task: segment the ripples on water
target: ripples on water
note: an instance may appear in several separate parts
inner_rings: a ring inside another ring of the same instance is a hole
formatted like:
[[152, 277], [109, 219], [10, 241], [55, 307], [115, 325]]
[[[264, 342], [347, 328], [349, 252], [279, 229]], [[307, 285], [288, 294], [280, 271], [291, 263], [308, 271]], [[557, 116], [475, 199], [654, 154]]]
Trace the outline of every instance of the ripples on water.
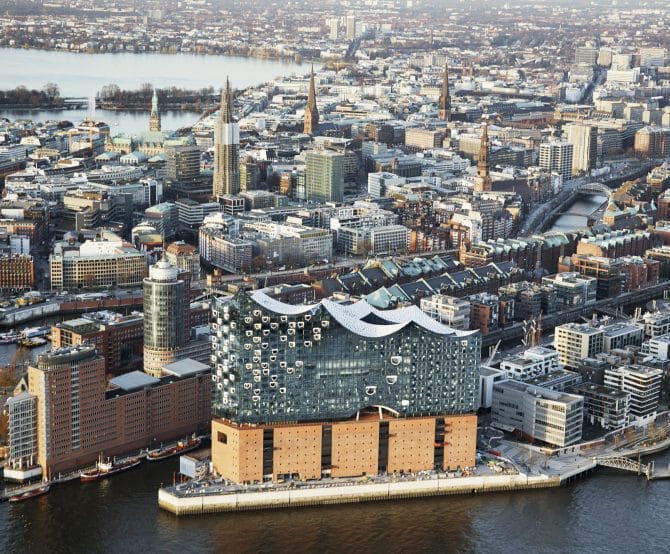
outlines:
[[[0, 505], [0, 545], [2, 552], [155, 552], [256, 552], [454, 552], [604, 552], [609, 553], [664, 552], [668, 550], [670, 506], [670, 481], [648, 482], [633, 475], [604, 470], [591, 477], [562, 488], [486, 495], [448, 497], [288, 510], [224, 514], [179, 518], [158, 509], [156, 492], [161, 483], [170, 483], [178, 462], [172, 461], [149, 465], [105, 481], [83, 484], [76, 482], [55, 487], [48, 495], [22, 503]], [[657, 458], [657, 466], [670, 463], [670, 453]]]

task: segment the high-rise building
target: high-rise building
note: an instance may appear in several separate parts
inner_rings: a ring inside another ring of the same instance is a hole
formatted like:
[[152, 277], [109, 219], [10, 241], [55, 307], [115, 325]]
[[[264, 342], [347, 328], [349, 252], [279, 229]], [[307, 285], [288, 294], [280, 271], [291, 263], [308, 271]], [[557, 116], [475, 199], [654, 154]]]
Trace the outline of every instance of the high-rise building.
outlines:
[[161, 118], [159, 110], [158, 98], [156, 89], [154, 89], [152, 99], [151, 111], [150, 116], [150, 126], [149, 130], [152, 132], [161, 132]]
[[481, 137], [477, 168], [477, 175], [474, 181], [474, 190], [478, 192], [490, 191], [492, 188], [492, 180], [490, 176], [489, 159], [488, 125], [488, 122], [485, 122]]
[[439, 119], [445, 121], [449, 121], [451, 114], [451, 101], [449, 93], [448, 66], [445, 62], [444, 74], [443, 78], [442, 89], [439, 101], [439, 110], [438, 115]]
[[337, 40], [339, 31], [339, 18], [335, 17], [328, 18], [326, 22], [329, 28], [329, 40]]
[[174, 181], [187, 181], [192, 180], [198, 177], [200, 173], [200, 158], [201, 154], [200, 149], [197, 145], [184, 145], [180, 146], [168, 146], [165, 148], [166, 164], [166, 179]]
[[476, 331], [456, 331], [429, 318], [416, 307], [381, 311], [362, 301], [347, 306], [326, 300], [310, 305], [287, 305], [258, 291], [252, 294], [242, 291], [230, 299], [216, 299], [213, 309], [213, 387], [212, 460], [216, 473], [237, 482], [252, 482], [296, 476], [301, 479], [370, 475], [386, 472], [416, 471], [473, 466], [475, 456], [476, 418], [481, 338]]
[[567, 142], [573, 145], [572, 174], [576, 175], [583, 172], [588, 172], [596, 167], [597, 153], [597, 128], [592, 126], [579, 123], [566, 124]]
[[258, 164], [252, 156], [248, 156], [241, 160], [239, 166], [240, 178], [240, 192], [252, 191], [257, 188], [260, 178], [260, 172]]
[[307, 201], [319, 203], [332, 202], [341, 202], [343, 198], [344, 178], [344, 155], [336, 152], [323, 150], [325, 151], [315, 151], [306, 153], [306, 189]]
[[233, 120], [233, 97], [228, 78], [225, 89], [222, 91], [219, 117], [215, 125], [214, 135], [214, 161], [213, 194], [217, 198], [226, 195], [233, 195], [238, 193], [240, 189], [239, 162], [239, 146], [240, 142], [239, 131], [239, 125]]
[[347, 40], [351, 40], [355, 39], [356, 35], [356, 18], [353, 14], [346, 17], [346, 36]]
[[190, 274], [175, 267], [166, 261], [160, 261], [149, 268], [149, 277], [144, 279], [144, 371], [153, 376], [159, 375], [162, 367], [179, 359], [181, 349], [189, 342]]
[[316, 96], [314, 76], [314, 71], [312, 66], [309, 86], [308, 99], [304, 115], [304, 132], [310, 135], [314, 135], [318, 134], [319, 126], [319, 114], [316, 102]]
[[539, 166], [546, 171], [558, 173], [565, 180], [571, 179], [573, 171], [573, 144], [565, 142], [552, 141], [548, 143], [543, 143], [540, 145], [539, 160]]

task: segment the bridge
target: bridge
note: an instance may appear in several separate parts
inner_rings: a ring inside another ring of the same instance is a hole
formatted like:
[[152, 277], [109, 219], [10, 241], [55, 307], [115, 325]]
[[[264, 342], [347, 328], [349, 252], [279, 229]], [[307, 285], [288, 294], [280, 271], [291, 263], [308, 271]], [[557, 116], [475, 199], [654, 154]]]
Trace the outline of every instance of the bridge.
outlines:
[[572, 194], [589, 194], [602, 195], [607, 197], [609, 202], [613, 200], [613, 190], [603, 184], [596, 182], [591, 182], [576, 187], [572, 189]]
[[652, 461], [648, 464], [644, 464], [626, 457], [620, 456], [602, 456], [593, 458], [594, 462], [601, 466], [627, 471], [634, 472], [640, 475], [645, 475], [648, 480], [652, 479], [654, 467], [654, 462]]

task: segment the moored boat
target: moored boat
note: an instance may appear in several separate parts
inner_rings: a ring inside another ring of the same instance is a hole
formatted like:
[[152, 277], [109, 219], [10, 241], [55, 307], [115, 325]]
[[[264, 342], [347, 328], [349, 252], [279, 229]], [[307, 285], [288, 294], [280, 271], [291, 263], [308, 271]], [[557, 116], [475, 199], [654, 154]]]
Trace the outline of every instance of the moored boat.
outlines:
[[97, 480], [109, 477], [118, 473], [132, 469], [140, 465], [142, 458], [129, 458], [118, 463], [116, 460], [98, 461], [95, 469], [81, 472], [80, 479], [84, 482]]
[[200, 447], [202, 440], [196, 436], [186, 441], [179, 441], [174, 445], [168, 446], [147, 452], [146, 457], [150, 462], [163, 460], [192, 451]]
[[17, 502], [43, 495], [48, 493], [50, 489], [50, 485], [45, 485], [38, 488], [22, 493], [14, 495], [9, 498], [9, 502]]

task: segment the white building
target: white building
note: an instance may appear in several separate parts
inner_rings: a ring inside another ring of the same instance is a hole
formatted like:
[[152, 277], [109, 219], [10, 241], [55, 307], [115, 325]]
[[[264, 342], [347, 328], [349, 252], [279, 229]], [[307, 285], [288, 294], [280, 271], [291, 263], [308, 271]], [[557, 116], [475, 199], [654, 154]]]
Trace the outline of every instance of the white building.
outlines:
[[422, 298], [420, 302], [420, 309], [434, 319], [453, 328], [463, 330], [468, 330], [470, 322], [470, 303], [466, 300], [450, 296], [440, 294], [436, 294], [428, 297]]
[[562, 365], [571, 368], [578, 368], [580, 361], [586, 358], [594, 358], [603, 351], [604, 331], [588, 324], [569, 323], [555, 327], [554, 342], [554, 347], [559, 353], [559, 360]]
[[630, 416], [636, 418], [644, 418], [655, 414], [658, 407], [663, 373], [661, 369], [638, 365], [627, 365], [618, 367], [613, 367], [605, 370], [604, 379], [604, 384], [630, 394]]

